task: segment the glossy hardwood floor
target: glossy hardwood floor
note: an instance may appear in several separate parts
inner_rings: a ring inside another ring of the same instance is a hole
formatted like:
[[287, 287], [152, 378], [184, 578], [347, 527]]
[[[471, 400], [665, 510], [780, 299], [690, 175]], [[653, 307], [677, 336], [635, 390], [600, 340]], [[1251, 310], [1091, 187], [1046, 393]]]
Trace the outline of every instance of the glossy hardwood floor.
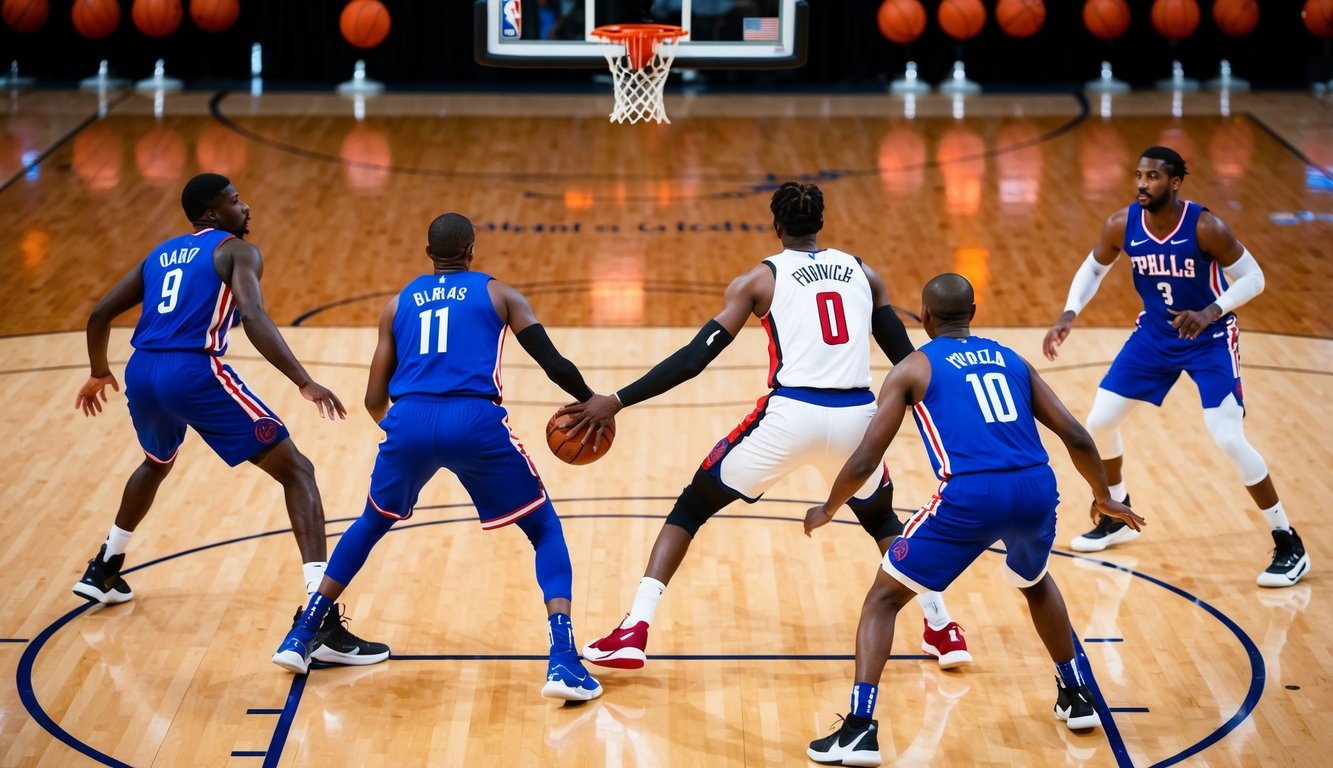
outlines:
[[[1233, 95], [1225, 117], [1216, 95], [1194, 95], [1177, 106], [1161, 93], [1115, 97], [1110, 109], [1066, 95], [968, 98], [961, 119], [947, 97], [905, 102], [888, 96], [667, 96], [672, 126], [607, 126], [608, 96], [387, 95], [364, 103], [320, 94], [170, 94], [160, 107], [137, 93], [110, 97], [104, 118], [90, 93], [17, 93], [0, 116], [0, 289], [1, 520], [0, 667], [15, 685], [0, 690], [0, 765], [459, 765], [758, 766], [805, 764], [803, 747], [845, 711], [857, 614], [878, 558], [855, 525], [836, 525], [807, 541], [797, 521], [825, 481], [808, 469], [786, 479], [759, 505], [731, 508], [704, 529], [661, 605], [644, 671], [600, 673], [607, 695], [591, 704], [565, 708], [538, 697], [546, 639], [527, 541], [515, 530], [482, 533], [459, 485], [442, 475], [425, 491], [417, 516], [385, 539], [346, 596], [355, 632], [393, 645], [395, 660], [373, 668], [317, 670], [302, 682], [267, 662], [303, 593], [278, 486], [249, 466], [230, 471], [193, 437], [130, 548], [134, 602], [90, 610], [68, 591], [107, 530], [126, 476], [140, 460], [121, 395], [94, 421], [69, 408], [87, 369], [81, 330], [91, 304], [153, 244], [180, 231], [179, 186], [200, 169], [229, 173], [254, 209], [251, 240], [266, 252], [265, 301], [310, 370], [351, 404], [361, 400], [379, 306], [406, 279], [424, 269], [425, 224], [446, 209], [468, 214], [479, 227], [478, 266], [524, 288], [558, 345], [601, 391], [624, 384], [686, 340], [718, 308], [725, 281], [775, 249], [766, 204], [774, 180], [817, 179], [830, 206], [822, 242], [860, 254], [885, 274], [897, 305], [914, 311], [921, 282], [942, 270], [962, 271], [979, 286], [979, 326], [1029, 357], [1076, 414], [1084, 413], [1137, 308], [1124, 268], [1114, 269], [1055, 364], [1040, 358], [1039, 343], [1103, 217], [1128, 200], [1134, 152], [1157, 141], [1176, 145], [1191, 163], [1187, 195], [1217, 211], [1263, 264], [1269, 289], [1242, 311], [1248, 437], [1267, 458], [1285, 503], [1314, 557], [1313, 575], [1287, 591], [1254, 587], [1271, 543], [1256, 511], [1204, 430], [1193, 388], [1184, 381], [1160, 410], [1142, 408], [1125, 429], [1129, 486], [1151, 527], [1139, 541], [1095, 556], [1072, 555], [1067, 540], [1086, 528], [1086, 491], [1061, 449], [1049, 443], [1064, 497], [1053, 569], [1113, 720], [1105, 731], [1073, 735], [1053, 720], [1050, 665], [994, 554], [982, 558], [946, 595], [977, 660], [968, 670], [944, 673], [918, 655], [919, 608], [904, 610], [879, 705], [885, 763], [900, 766], [1319, 765], [1333, 743], [1326, 635], [1333, 612], [1319, 597], [1333, 530], [1322, 515], [1333, 455], [1329, 378], [1333, 373], [1329, 166], [1333, 164], [1333, 108], [1304, 94]], [[762, 395], [765, 348], [754, 326], [697, 380], [623, 414], [614, 451], [591, 467], [566, 467], [539, 446], [544, 422], [564, 397], [513, 344], [506, 353], [506, 404], [558, 504], [575, 566], [575, 625], [580, 641], [605, 633], [625, 612], [662, 517], [701, 457]], [[357, 405], [345, 423], [325, 423], [237, 334], [231, 362], [283, 417], [316, 467], [334, 538], [360, 511], [379, 433]], [[902, 510], [924, 501], [935, 486], [914, 434], [902, 434], [889, 453]], [[126, 328], [112, 338], [116, 373], [130, 352]]]

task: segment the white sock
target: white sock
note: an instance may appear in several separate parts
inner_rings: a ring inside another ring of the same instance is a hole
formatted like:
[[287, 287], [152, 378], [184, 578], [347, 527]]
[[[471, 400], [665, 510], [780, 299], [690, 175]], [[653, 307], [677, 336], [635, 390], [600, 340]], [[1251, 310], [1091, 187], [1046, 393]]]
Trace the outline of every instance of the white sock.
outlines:
[[651, 624], [659, 601], [666, 588], [666, 584], [650, 577], [644, 577], [639, 584], [629, 615], [622, 623], [622, 627], [627, 628], [636, 624], [641, 621]]
[[302, 567], [306, 591], [308, 596], [316, 592], [324, 576], [327, 565], [327, 562], [322, 561], [318, 562], [310, 562], [304, 563]]
[[1123, 503], [1127, 497], [1127, 491], [1123, 480], [1120, 484], [1109, 485], [1109, 489], [1111, 497], [1115, 501]]
[[104, 556], [104, 561], [109, 561], [110, 558], [116, 555], [125, 553], [130, 539], [133, 532], [122, 529], [113, 524], [106, 540], [106, 550]]
[[941, 630], [949, 624], [952, 620], [945, 605], [941, 594], [937, 592], [926, 592], [918, 595], [917, 600], [921, 607], [928, 625], [935, 630]]
[[1276, 505], [1270, 508], [1261, 510], [1261, 512], [1270, 526], [1274, 530], [1279, 530], [1290, 531], [1290, 525], [1283, 506], [1280, 500]]

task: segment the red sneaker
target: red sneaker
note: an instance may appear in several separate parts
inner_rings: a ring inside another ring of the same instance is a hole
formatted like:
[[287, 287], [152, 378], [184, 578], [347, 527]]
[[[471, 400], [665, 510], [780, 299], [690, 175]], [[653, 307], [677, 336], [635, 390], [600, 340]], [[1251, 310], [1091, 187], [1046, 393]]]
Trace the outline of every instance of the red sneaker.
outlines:
[[586, 662], [599, 666], [626, 669], [638, 669], [644, 666], [646, 659], [645, 649], [648, 637], [648, 623], [641, 621], [628, 628], [618, 626], [608, 635], [583, 647], [583, 657]]
[[972, 656], [968, 651], [966, 642], [963, 636], [964, 630], [955, 622], [951, 622], [939, 630], [932, 629], [923, 618], [924, 628], [922, 646], [923, 652], [938, 659], [939, 666], [943, 669], [950, 669], [972, 663]]

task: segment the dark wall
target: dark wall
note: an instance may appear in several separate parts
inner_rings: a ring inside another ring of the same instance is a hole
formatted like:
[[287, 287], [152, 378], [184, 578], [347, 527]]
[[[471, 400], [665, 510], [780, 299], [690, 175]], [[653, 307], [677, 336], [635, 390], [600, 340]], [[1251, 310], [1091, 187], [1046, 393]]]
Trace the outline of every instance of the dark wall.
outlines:
[[[787, 73], [737, 76], [741, 80], [789, 87], [874, 85], [900, 73], [910, 51], [928, 81], [942, 80], [959, 55], [967, 62], [969, 76], [985, 85], [1007, 88], [1056, 88], [1094, 78], [1101, 60], [1109, 58], [1120, 78], [1142, 86], [1169, 74], [1171, 59], [1180, 58], [1190, 76], [1214, 77], [1220, 57], [1231, 59], [1236, 76], [1251, 80], [1256, 87], [1299, 87], [1330, 78], [1329, 41], [1313, 37], [1300, 21], [1300, 0], [1261, 0], [1261, 21], [1252, 35], [1237, 41], [1219, 34], [1211, 19], [1212, 0], [1201, 0], [1202, 20], [1194, 36], [1173, 47], [1156, 33], [1150, 21], [1151, 0], [1130, 0], [1133, 21], [1127, 35], [1113, 44], [1102, 43], [1082, 29], [1081, 0], [1046, 0], [1047, 20], [1041, 32], [1025, 41], [1006, 38], [993, 19], [995, 0], [985, 1], [990, 17], [980, 36], [960, 46], [942, 34], [934, 18], [939, 0], [924, 0], [930, 20], [922, 38], [906, 49], [883, 39], [874, 21], [879, 0], [811, 0], [810, 60], [803, 69]], [[179, 30], [166, 39], [149, 39], [137, 31], [130, 16], [131, 0], [121, 0], [122, 18], [118, 30], [105, 40], [90, 42], [77, 35], [70, 19], [71, 0], [54, 0], [46, 27], [33, 35], [21, 35], [0, 24], [0, 63], [18, 59], [22, 70], [48, 85], [67, 85], [94, 72], [100, 59], [109, 58], [113, 72], [136, 79], [150, 75], [155, 58], [166, 58], [168, 73], [202, 87], [249, 77], [249, 45], [258, 40], [264, 47], [266, 84], [270, 87], [327, 85], [347, 79], [357, 58], [365, 58], [371, 75], [396, 88], [519, 86], [526, 83], [586, 82], [587, 72], [494, 70], [476, 65], [472, 56], [472, 0], [384, 0], [394, 25], [385, 43], [371, 51], [359, 51], [342, 40], [338, 26], [342, 0], [241, 0], [241, 18], [232, 29], [215, 35], [195, 29], [187, 14]], [[536, 0], [525, 0], [527, 14], [535, 17]]]

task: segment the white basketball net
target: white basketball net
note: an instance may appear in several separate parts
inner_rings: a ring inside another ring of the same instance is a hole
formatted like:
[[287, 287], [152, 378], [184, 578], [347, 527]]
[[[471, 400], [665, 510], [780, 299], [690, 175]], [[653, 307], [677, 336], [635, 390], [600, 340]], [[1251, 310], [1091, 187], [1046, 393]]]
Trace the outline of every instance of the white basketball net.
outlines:
[[638, 122], [651, 120], [660, 123], [671, 123], [665, 112], [663, 97], [664, 87], [676, 50], [676, 41], [672, 39], [653, 40], [653, 54], [641, 69], [633, 67], [625, 48], [629, 41], [606, 44], [604, 53], [613, 79], [615, 103], [609, 118], [611, 122], [634, 124]]

